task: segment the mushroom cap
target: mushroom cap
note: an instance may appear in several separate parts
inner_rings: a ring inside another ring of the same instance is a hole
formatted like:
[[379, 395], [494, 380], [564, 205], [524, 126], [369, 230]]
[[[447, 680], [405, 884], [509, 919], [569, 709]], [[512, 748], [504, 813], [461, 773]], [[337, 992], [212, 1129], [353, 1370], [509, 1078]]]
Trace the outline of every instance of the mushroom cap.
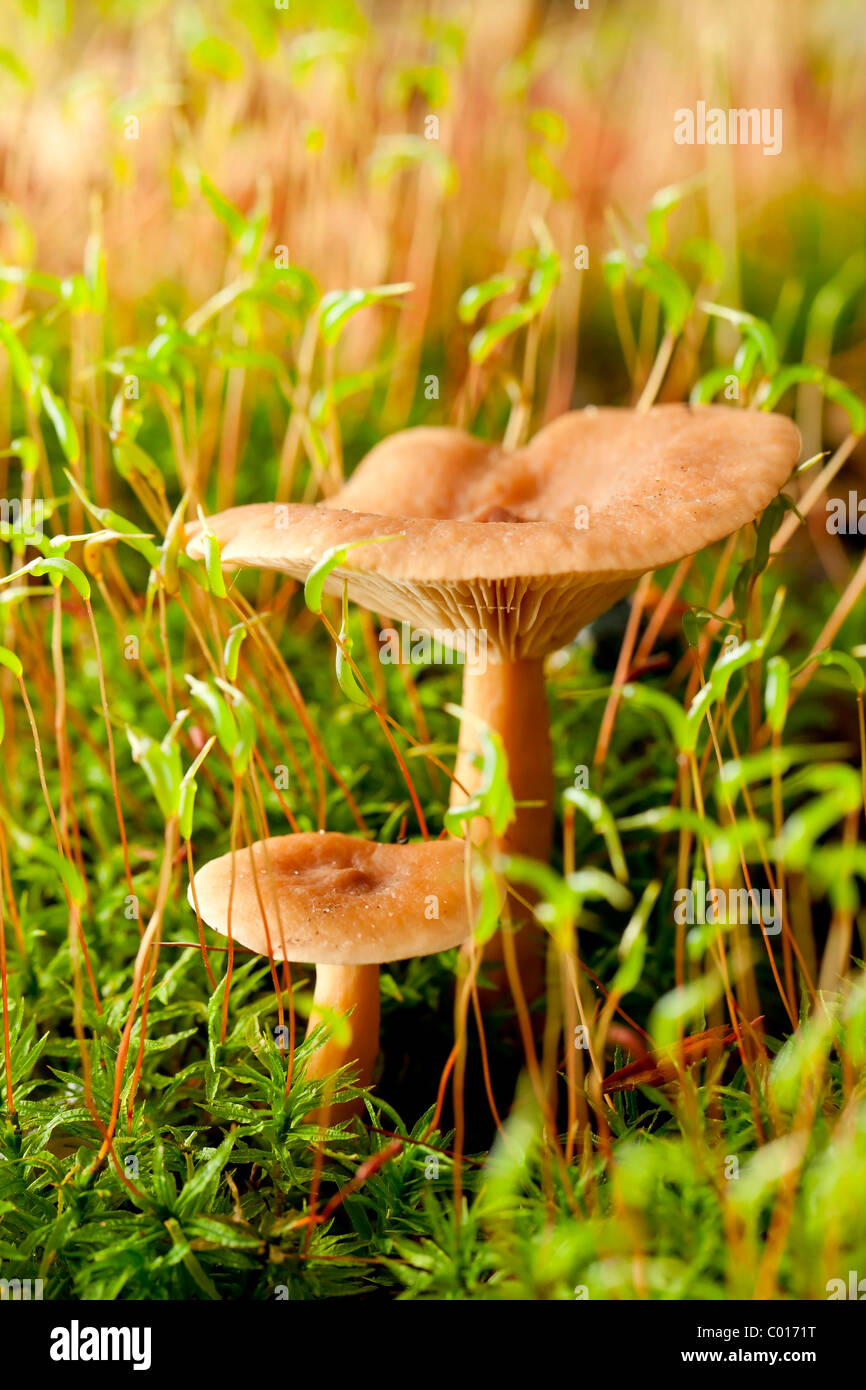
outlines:
[[[226, 568], [261, 567], [281, 570], [302, 581], [331, 546], [398, 533], [397, 538], [353, 549], [325, 582], [326, 592], [339, 594], [346, 580], [350, 597], [361, 605], [431, 632], [484, 633], [494, 659], [538, 658], [569, 641], [577, 631], [623, 596], [641, 574], [690, 555], [753, 520], [777, 493], [797, 462], [800, 434], [786, 417], [722, 406], [668, 404], [645, 411], [590, 408], [561, 416], [522, 449], [509, 452], [453, 429], [417, 428], [395, 434], [374, 448], [336, 496], [317, 506], [261, 504], [230, 509], [210, 519]], [[189, 553], [201, 554], [201, 543], [194, 535]]]
[[[232, 854], [225, 854], [203, 865], [195, 875], [195, 891], [201, 916], [214, 930], [228, 936], [230, 896], [232, 938], [257, 953], [278, 960], [338, 965], [375, 964], [441, 952], [467, 940], [473, 929], [464, 883], [465, 841], [453, 839], [420, 843], [382, 844], [335, 832], [308, 832], [268, 838], [234, 854], [234, 886], [232, 894]], [[438, 916], [427, 919], [435, 898]]]

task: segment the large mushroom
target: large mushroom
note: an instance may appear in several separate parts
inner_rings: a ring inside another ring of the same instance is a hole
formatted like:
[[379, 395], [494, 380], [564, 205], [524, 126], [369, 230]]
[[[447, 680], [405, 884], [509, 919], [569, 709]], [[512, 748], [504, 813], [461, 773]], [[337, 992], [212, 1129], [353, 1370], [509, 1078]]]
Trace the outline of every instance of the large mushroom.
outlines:
[[[338, 595], [346, 583], [350, 598], [363, 606], [428, 631], [460, 633], [467, 649], [480, 649], [482, 659], [465, 665], [462, 706], [499, 733], [504, 743], [518, 812], [503, 841], [507, 851], [548, 859], [553, 825], [553, 768], [543, 660], [624, 595], [643, 573], [684, 558], [752, 521], [777, 493], [797, 462], [800, 436], [791, 422], [777, 415], [713, 405], [665, 404], [646, 411], [596, 407], [566, 414], [542, 430], [526, 447], [510, 452], [449, 428], [416, 428], [394, 435], [374, 448], [338, 493], [317, 506], [256, 504], [231, 509], [209, 519], [226, 567], [262, 567], [280, 570], [302, 581], [329, 548], [390, 533], [387, 543], [355, 547], [328, 577], [326, 591]], [[463, 720], [452, 802], [460, 802], [476, 782], [477, 719]], [[535, 949], [529, 933], [521, 932], [528, 969]]]
[[[375, 843], [337, 832], [311, 832], [272, 837], [208, 862], [197, 871], [190, 897], [209, 926], [268, 959], [317, 964], [316, 979], [309, 1029], [333, 1022], [336, 1015], [350, 1015], [347, 1030], [336, 1032], [312, 1052], [306, 1076], [320, 1080], [350, 1064], [357, 1073], [357, 1085], [370, 1086], [379, 1046], [379, 964], [440, 952], [462, 944], [472, 933], [473, 892], [465, 883], [465, 845], [458, 839], [396, 844]], [[342, 1119], [360, 1111], [360, 1101], [330, 1107], [331, 1118]]]

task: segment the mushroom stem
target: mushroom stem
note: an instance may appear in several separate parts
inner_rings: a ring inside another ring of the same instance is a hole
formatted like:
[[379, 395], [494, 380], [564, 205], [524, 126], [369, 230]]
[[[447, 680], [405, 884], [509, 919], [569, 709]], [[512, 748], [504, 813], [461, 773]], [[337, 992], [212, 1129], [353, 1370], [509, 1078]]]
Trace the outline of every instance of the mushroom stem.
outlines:
[[[309, 1079], [322, 1079], [344, 1066], [353, 1065], [358, 1072], [357, 1081], [358, 1086], [370, 1086], [379, 1046], [380, 1007], [379, 966], [375, 964], [357, 966], [318, 964], [313, 1002], [308, 1024], [308, 1033], [323, 1022], [332, 1027], [334, 1013], [348, 1015], [349, 1041], [342, 1042], [332, 1035], [311, 1054], [306, 1074]], [[322, 1123], [342, 1120], [364, 1112], [361, 1099], [311, 1111], [307, 1119]]]
[[[518, 660], [465, 666], [462, 705], [468, 716], [475, 715], [500, 736], [508, 759], [510, 786], [516, 803], [538, 803], [518, 806], [514, 820], [499, 840], [503, 853], [524, 855], [548, 863], [552, 847], [554, 788], [549, 713], [542, 660]], [[515, 948], [524, 991], [530, 1000], [541, 992], [544, 966], [544, 934], [533, 924], [525, 924], [516, 935]], [[471, 795], [479, 783], [479, 772], [471, 760], [479, 750], [477, 726], [470, 716], [461, 722], [459, 750], [451, 792], [452, 806], [466, 802], [465, 787]], [[507, 989], [502, 963], [502, 944], [498, 933], [485, 948], [485, 972], [495, 980], [495, 993], [503, 994]], [[516, 911], [512, 899], [512, 919], [516, 927], [527, 913]], [[487, 833], [482, 824], [479, 834]]]

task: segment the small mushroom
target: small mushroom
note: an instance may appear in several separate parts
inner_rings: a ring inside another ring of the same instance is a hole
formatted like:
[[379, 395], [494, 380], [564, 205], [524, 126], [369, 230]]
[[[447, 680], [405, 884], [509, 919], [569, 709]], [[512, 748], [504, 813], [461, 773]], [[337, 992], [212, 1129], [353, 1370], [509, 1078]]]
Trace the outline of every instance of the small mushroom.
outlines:
[[[456, 839], [419, 843], [381, 844], [334, 832], [309, 832], [268, 838], [234, 854], [225, 854], [203, 865], [195, 875], [195, 895], [201, 916], [210, 927], [245, 946], [268, 959], [317, 964], [317, 974], [309, 1030], [336, 1014], [350, 1013], [348, 1043], [331, 1037], [312, 1053], [306, 1076], [320, 1079], [349, 1064], [356, 1065], [359, 1085], [370, 1086], [379, 1045], [379, 964], [439, 952], [461, 944], [470, 936], [473, 924], [465, 884], [465, 844]], [[333, 1118], [345, 1118], [362, 1110], [361, 1102], [349, 1102], [331, 1109]]]
[[[542, 661], [626, 594], [642, 573], [677, 561], [749, 523], [765, 508], [789, 476], [799, 455], [799, 433], [790, 421], [774, 414], [712, 405], [664, 404], [644, 412], [613, 408], [569, 412], [545, 428], [524, 448], [509, 452], [453, 429], [417, 427], [377, 444], [338, 493], [317, 506], [256, 504], [235, 508], [209, 519], [228, 568], [251, 566], [278, 569], [302, 581], [329, 548], [392, 533], [387, 543], [355, 547], [329, 576], [324, 588], [337, 595], [346, 583], [350, 597], [363, 606], [428, 631], [461, 633], [466, 650], [483, 638], [483, 659], [465, 665], [462, 706], [500, 734], [506, 749], [514, 797], [521, 806], [503, 841], [505, 850], [547, 860], [551, 846], [554, 792], [550, 727]], [[464, 719], [452, 800], [459, 803], [476, 785], [477, 720]], [[533, 955], [529, 933], [520, 932], [521, 945]]]

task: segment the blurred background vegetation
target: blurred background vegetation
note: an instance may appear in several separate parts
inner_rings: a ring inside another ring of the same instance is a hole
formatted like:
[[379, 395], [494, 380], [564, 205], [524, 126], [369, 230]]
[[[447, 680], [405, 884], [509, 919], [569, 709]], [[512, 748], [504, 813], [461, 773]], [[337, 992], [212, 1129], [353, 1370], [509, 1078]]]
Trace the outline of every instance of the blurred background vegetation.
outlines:
[[[587, 401], [621, 399], [627, 380], [600, 271], [617, 222], [633, 231], [657, 189], [704, 172], [706, 191], [678, 214], [677, 235], [711, 234], [726, 257], [719, 297], [770, 318], [784, 289], [794, 357], [806, 331], [810, 299], [863, 244], [866, 17], [854, 0], [780, 0], [635, 6], [624, 0], [598, 0], [582, 11], [568, 3], [356, 4], [349, 0], [229, 3], [25, 3], [9, 0], [0, 55], [0, 156], [6, 208], [0, 250], [15, 265], [27, 259], [62, 276], [80, 268], [87, 237], [98, 230], [110, 270], [115, 342], [132, 341], [164, 309], [182, 318], [224, 283], [227, 246], [199, 185], [201, 171], [246, 214], [267, 207], [269, 235], [326, 290], [410, 280], [417, 288], [404, 312], [358, 317], [342, 345], [346, 369], [382, 362], [383, 335], [397, 358], [380, 427], [386, 432], [406, 424], [415, 400], [431, 420], [449, 418], [465, 369], [465, 337], [454, 325], [460, 292], [502, 267], [531, 237], [532, 218], [543, 214], [566, 268], [576, 245], [588, 247], [589, 270], [565, 275], [550, 316], [536, 410], [540, 420]], [[673, 112], [702, 99], [716, 105], [783, 109], [783, 152], [768, 158], [759, 147], [681, 146], [673, 141]], [[864, 297], [848, 294], [834, 345], [851, 385], [864, 386]], [[419, 364], [441, 374], [440, 405], [423, 409]], [[349, 403], [345, 430], [363, 430]]]

